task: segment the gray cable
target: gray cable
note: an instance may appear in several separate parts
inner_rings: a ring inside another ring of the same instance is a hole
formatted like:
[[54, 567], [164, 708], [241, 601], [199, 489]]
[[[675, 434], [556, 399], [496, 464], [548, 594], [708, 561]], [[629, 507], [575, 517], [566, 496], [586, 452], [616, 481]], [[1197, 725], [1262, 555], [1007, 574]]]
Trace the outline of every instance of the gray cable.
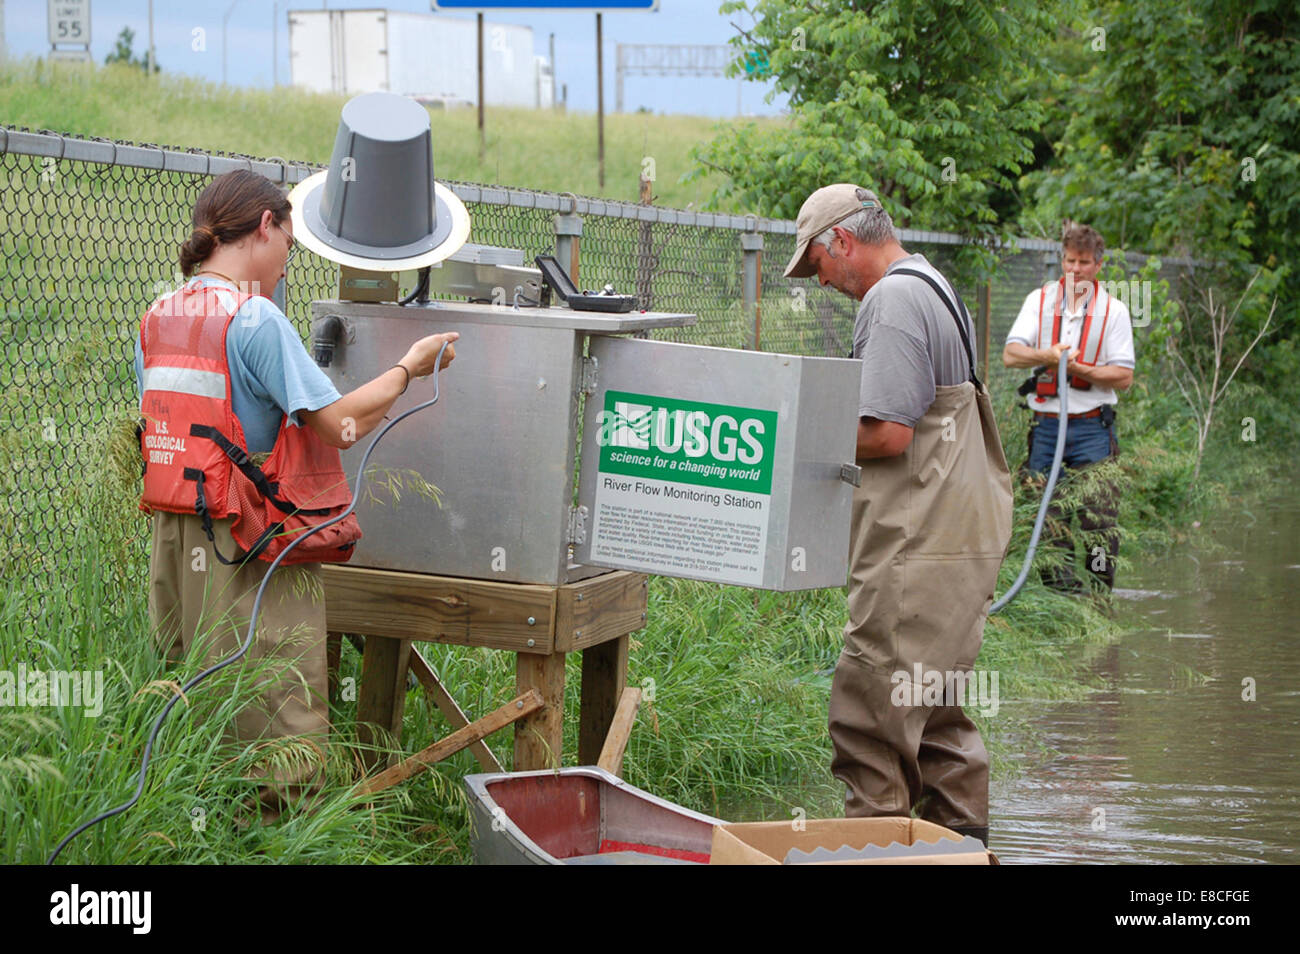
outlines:
[[1016, 596], [1028, 577], [1054, 489], [1059, 475], [1065, 446], [1068, 423], [1068, 379], [1066, 375], [1068, 360], [1068, 350], [1061, 354], [1057, 372], [1058, 392], [1060, 402], [1058, 434], [1051, 469], [1031, 536], [1029, 545], [1020, 574], [1007, 592], [991, 606], [989, 615], [999, 612]]
[[389, 421], [375, 436], [365, 451], [357, 473], [356, 488], [352, 501], [343, 513], [312, 528], [294, 539], [273, 561], [264, 576], [256, 594], [250, 618], [248, 634], [238, 651], [190, 679], [171, 697], [154, 723], [146, 744], [135, 792], [127, 802], [106, 811], [84, 823], [64, 838], [47, 859], [46, 865], [52, 865], [64, 847], [78, 835], [94, 825], [129, 809], [137, 802], [142, 794], [155, 740], [165, 719], [185, 693], [204, 679], [241, 659], [252, 646], [258, 614], [266, 585], [285, 557], [301, 542], [319, 531], [344, 519], [354, 510], [365, 478], [365, 468], [372, 452], [389, 429], [405, 418], [435, 404], [439, 400], [438, 372], [448, 343], [444, 342], [439, 351], [432, 376], [434, 393], [433, 398], [411, 408]]

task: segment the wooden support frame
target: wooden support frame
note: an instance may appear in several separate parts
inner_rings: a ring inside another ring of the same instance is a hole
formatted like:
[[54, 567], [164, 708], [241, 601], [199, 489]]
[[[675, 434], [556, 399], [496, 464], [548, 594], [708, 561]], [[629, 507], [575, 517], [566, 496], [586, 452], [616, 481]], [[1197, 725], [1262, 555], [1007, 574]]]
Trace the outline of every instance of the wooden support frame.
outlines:
[[555, 586], [501, 583], [375, 569], [327, 566], [321, 568], [325, 589], [328, 630], [401, 639], [428, 641], [536, 653], [550, 653], [554, 647]]
[[625, 635], [583, 650], [578, 760], [581, 765], [596, 764], [613, 720], [617, 706], [626, 684], [626, 675], [629, 647], [629, 637]]
[[374, 794], [427, 770], [429, 766], [450, 756], [506, 726], [535, 712], [543, 706], [542, 696], [535, 690], [530, 690], [480, 719], [466, 726], [358, 785], [356, 790], [357, 794]]
[[[557, 767], [562, 761], [566, 653], [583, 652], [578, 761], [593, 765], [599, 757], [626, 685], [629, 634], [645, 626], [648, 578], [630, 571], [611, 571], [560, 586], [508, 583], [337, 565], [322, 566], [328, 632], [366, 635], [357, 712], [359, 741], [373, 744], [378, 726], [400, 740], [406, 672], [409, 668], [458, 732], [474, 724], [469, 721], [412, 643], [429, 641], [516, 652], [516, 692], [521, 696], [535, 689], [543, 704], [515, 720], [514, 771]], [[492, 772], [501, 768], [482, 738], [469, 741], [480, 765]], [[380, 759], [372, 753], [363, 760], [369, 770], [377, 767]]]
[[386, 759], [374, 748], [383, 737], [375, 729], [382, 729], [385, 735], [400, 740], [405, 699], [405, 683], [411, 644], [409, 640], [385, 639], [367, 639], [362, 664], [362, 675], [357, 705], [358, 739], [362, 746], [361, 759], [368, 771]]
[[544, 708], [515, 724], [514, 769], [519, 772], [526, 765], [528, 769], [555, 768], [560, 765], [562, 756], [563, 719], [565, 685], [565, 653], [557, 653], [545, 656], [520, 653], [517, 658], [516, 673], [516, 692], [522, 695], [531, 689], [539, 692], [544, 701]]
[[[471, 724], [469, 719], [440, 681], [432, 668], [415, 646], [411, 649], [409, 665], [412, 672], [447, 720], [456, 729], [463, 729]], [[471, 751], [484, 771], [499, 772], [505, 770], [489, 748], [481, 739], [470, 744]]]
[[637, 715], [642, 694], [641, 689], [634, 687], [627, 687], [623, 691], [609, 731], [596, 764], [601, 768], [621, 778], [624, 753]]

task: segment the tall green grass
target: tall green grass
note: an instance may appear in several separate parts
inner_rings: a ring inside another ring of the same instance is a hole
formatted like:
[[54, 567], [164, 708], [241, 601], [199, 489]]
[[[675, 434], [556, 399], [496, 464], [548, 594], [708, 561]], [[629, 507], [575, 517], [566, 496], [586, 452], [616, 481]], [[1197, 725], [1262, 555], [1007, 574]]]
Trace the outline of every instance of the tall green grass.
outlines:
[[[92, 136], [327, 164], [345, 97], [281, 87], [275, 90], [239, 89], [163, 72], [150, 80], [141, 70], [118, 66], [89, 66], [29, 59], [0, 64], [0, 123]], [[596, 115], [545, 110], [490, 108], [485, 110], [486, 150], [480, 161], [476, 109], [432, 110], [435, 174], [441, 178], [638, 201], [643, 158], [653, 158], [655, 204], [679, 208], [700, 208], [716, 184], [716, 174], [685, 185], [680, 181], [690, 169], [689, 147], [712, 138], [715, 121], [699, 116], [614, 113], [606, 115], [606, 185], [598, 180]]]
[[[844, 592], [836, 589], [784, 594], [653, 577], [647, 627], [633, 636], [628, 679], [648, 693], [624, 761], [628, 780], [681, 804], [729, 818], [787, 818], [797, 808], [814, 817], [838, 812], [841, 788], [830, 776], [825, 704], [844, 620]], [[0, 593], [0, 660], [8, 670], [27, 658], [45, 668], [104, 670], [106, 703], [99, 719], [72, 708], [0, 711], [0, 852], [13, 861], [37, 863], [78, 823], [128, 797], [148, 729], [165, 700], [165, 683], [196, 672], [193, 660], [169, 673], [150, 645], [143, 587], [123, 589], [110, 565], [128, 579], [141, 580], [144, 522], [135, 515], [131, 449], [106, 436], [97, 495], [80, 502], [71, 517], [74, 575], [43, 602], [35, 626], [25, 617], [39, 586], [28, 582]], [[248, 776], [264, 749], [221, 742], [221, 728], [252, 696], [257, 666], [233, 666], [194, 691], [164, 728], [144, 797], [136, 808], [87, 832], [64, 853], [65, 860], [97, 863], [232, 862], [432, 862], [468, 860], [468, 831], [459, 778], [478, 767], [467, 751], [364, 805], [351, 795], [358, 654], [345, 644], [341, 677], [352, 688], [332, 703], [334, 730], [327, 751], [329, 785], [315, 812], [289, 814], [276, 825], [239, 827], [240, 806], [255, 788]], [[1045, 591], [1033, 573], [1021, 597], [988, 624], [979, 667], [1000, 672], [1001, 711], [993, 718], [974, 713], [993, 753], [995, 778], [1014, 770], [1013, 758], [1032, 724], [1033, 699], [1077, 697], [1090, 691], [1079, 666], [1119, 633], [1101, 603]], [[1127, 482], [1124, 515], [1129, 560], [1146, 558], [1221, 488], [1247, 489], [1239, 479], [1191, 492], [1178, 482], [1190, 472], [1180, 421], [1170, 417], [1165, 434], [1135, 432], [1142, 415], [1162, 415], [1161, 403], [1139, 394], [1130, 403], [1130, 434], [1119, 480]], [[515, 694], [512, 654], [429, 644], [421, 649], [472, 716], [486, 713]], [[420, 691], [408, 693], [402, 749], [411, 752], [449, 729]], [[1031, 488], [1017, 487], [1016, 534], [999, 582], [999, 593], [1015, 578], [1037, 499]], [[1264, 420], [1285, 419], [1288, 411], [1267, 395], [1241, 395]], [[577, 692], [566, 699], [565, 752], [576, 752]], [[510, 765], [511, 739], [508, 730], [487, 740], [504, 764]], [[567, 661], [571, 689], [580, 681], [579, 657]], [[1019, 428], [1007, 425], [1013, 465]], [[1218, 455], [1237, 452], [1228, 442]]]

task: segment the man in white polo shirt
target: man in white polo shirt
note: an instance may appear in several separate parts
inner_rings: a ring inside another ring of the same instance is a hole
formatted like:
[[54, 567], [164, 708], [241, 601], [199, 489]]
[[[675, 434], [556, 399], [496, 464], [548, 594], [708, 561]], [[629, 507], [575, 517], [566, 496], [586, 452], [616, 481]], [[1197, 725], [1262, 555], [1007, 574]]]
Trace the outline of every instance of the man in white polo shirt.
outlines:
[[[1007, 337], [1002, 361], [1008, 367], [1046, 366], [1027, 402], [1035, 417], [1029, 432], [1029, 454], [1025, 470], [1045, 475], [1050, 469], [1059, 430], [1060, 388], [1067, 387], [1069, 420], [1063, 464], [1076, 470], [1118, 454], [1115, 421], [1116, 393], [1132, 386], [1134, 353], [1130, 314], [1122, 301], [1111, 296], [1096, 280], [1105, 253], [1102, 236], [1087, 225], [1070, 225], [1062, 238], [1062, 278], [1029, 293]], [[1091, 547], [1085, 558], [1089, 571], [1108, 589], [1113, 588], [1118, 546], [1117, 517], [1118, 489], [1107, 483], [1077, 511], [1082, 531], [1104, 533], [1104, 541]], [[1054, 504], [1049, 514], [1056, 526], [1050, 542], [1070, 552], [1063, 569], [1045, 575], [1045, 581], [1054, 588], [1075, 593], [1083, 588], [1073, 570], [1073, 544], [1069, 531], [1070, 515]], [[1056, 372], [1061, 352], [1069, 350], [1068, 382], [1058, 382]]]

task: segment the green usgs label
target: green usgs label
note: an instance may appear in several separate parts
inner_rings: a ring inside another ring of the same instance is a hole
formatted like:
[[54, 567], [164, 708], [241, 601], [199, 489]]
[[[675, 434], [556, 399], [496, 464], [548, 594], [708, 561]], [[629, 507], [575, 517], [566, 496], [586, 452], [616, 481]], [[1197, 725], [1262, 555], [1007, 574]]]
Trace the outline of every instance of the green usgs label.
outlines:
[[778, 412], [609, 390], [598, 418], [601, 473], [612, 473], [770, 495]]

